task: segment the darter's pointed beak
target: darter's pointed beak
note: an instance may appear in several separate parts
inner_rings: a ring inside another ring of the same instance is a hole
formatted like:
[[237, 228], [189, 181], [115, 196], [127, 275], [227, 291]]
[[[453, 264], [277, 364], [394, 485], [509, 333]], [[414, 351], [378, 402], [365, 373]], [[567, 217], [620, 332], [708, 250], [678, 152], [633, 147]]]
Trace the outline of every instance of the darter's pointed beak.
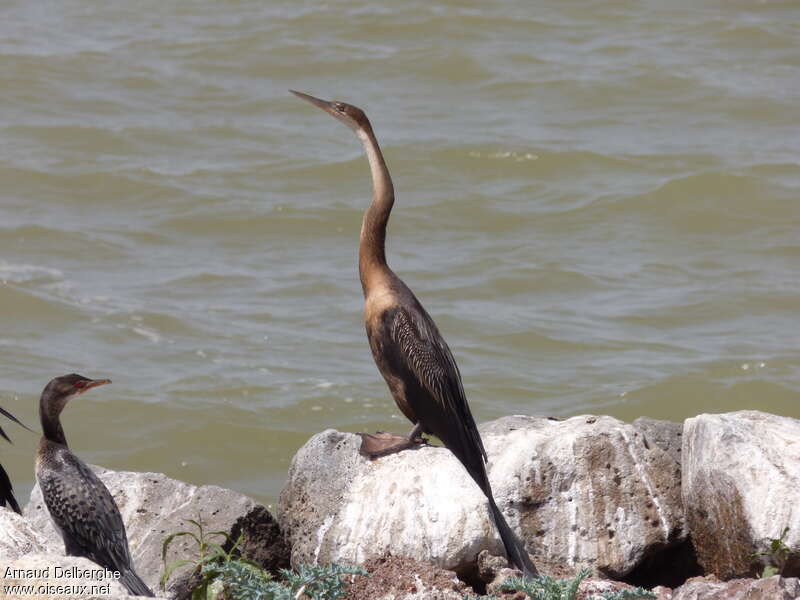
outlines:
[[332, 103], [298, 91], [288, 90], [296, 96], [320, 108], [329, 112], [332, 108]]

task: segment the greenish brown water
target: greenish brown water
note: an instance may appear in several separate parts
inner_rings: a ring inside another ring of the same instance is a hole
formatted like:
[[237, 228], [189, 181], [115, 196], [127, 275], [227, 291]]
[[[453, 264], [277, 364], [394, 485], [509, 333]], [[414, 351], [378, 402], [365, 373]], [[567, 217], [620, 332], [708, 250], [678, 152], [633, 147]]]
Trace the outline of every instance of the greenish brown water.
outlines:
[[[34, 425], [38, 394], [50, 377], [72, 371], [114, 379], [114, 385], [85, 395], [64, 414], [71, 446], [87, 460], [116, 469], [159, 471], [183, 480], [224, 485], [273, 503], [292, 455], [309, 436], [325, 428], [407, 430], [371, 360], [361, 321], [361, 297], [355, 262], [361, 214], [370, 197], [368, 169], [359, 144], [347, 129], [287, 93], [288, 87], [351, 102], [365, 108], [385, 149], [398, 196], [389, 231], [389, 261], [435, 317], [459, 361], [471, 407], [479, 422], [510, 413], [560, 415], [606, 413], [628, 420], [643, 415], [678, 420], [703, 412], [756, 408], [800, 418], [800, 126], [800, 10], [796, 2], [629, 3], [508, 2], [489, 10], [460, 3], [193, 2], [186, 3], [12, 2], [0, 10], [0, 282], [0, 404]], [[2, 458], [25, 499], [33, 480], [34, 436], [10, 426], [16, 445], [0, 447]]]

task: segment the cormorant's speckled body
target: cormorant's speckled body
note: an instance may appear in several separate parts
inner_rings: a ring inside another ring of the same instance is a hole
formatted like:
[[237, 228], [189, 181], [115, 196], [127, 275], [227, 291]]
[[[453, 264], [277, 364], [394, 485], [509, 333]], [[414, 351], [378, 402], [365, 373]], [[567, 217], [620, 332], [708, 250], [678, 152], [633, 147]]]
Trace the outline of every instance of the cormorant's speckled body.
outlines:
[[86, 557], [108, 570], [121, 572], [120, 582], [133, 594], [152, 597], [153, 593], [134, 571], [124, 524], [118, 508], [109, 490], [92, 470], [68, 448], [59, 419], [59, 414], [70, 398], [102, 383], [111, 383], [107, 380], [90, 380], [75, 374], [53, 379], [43, 391], [40, 407], [44, 437], [40, 441], [36, 464], [36, 476], [46, 505], [56, 527], [61, 534], [67, 555]]

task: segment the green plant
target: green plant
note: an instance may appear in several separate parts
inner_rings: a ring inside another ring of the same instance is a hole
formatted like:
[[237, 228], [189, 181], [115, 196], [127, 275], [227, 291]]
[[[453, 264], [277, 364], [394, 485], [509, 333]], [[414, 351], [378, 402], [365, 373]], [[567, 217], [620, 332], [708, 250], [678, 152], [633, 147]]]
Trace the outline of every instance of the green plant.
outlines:
[[[275, 595], [264, 600], [288, 600], [304, 598], [310, 598], [314, 600], [337, 600], [346, 594], [346, 585], [341, 577], [345, 575], [367, 575], [366, 571], [359, 568], [333, 564], [324, 566], [301, 565], [296, 573], [289, 570], [281, 570], [281, 575], [285, 583], [276, 583], [274, 589]], [[250, 600], [247, 596], [234, 600]]]
[[794, 556], [800, 556], [800, 549], [789, 547], [784, 540], [790, 528], [787, 526], [783, 530], [779, 538], [769, 538], [770, 544], [768, 550], [751, 554], [752, 558], [762, 556], [767, 557], [770, 564], [765, 565], [760, 577], [766, 578], [776, 574], [782, 575], [785, 567], [790, 558]]
[[656, 595], [651, 591], [638, 587], [636, 587], [603, 594], [603, 598], [606, 600], [637, 600], [649, 598], [656, 598]]
[[[220, 531], [207, 532], [199, 520], [187, 520], [197, 529], [197, 533], [186, 531], [175, 532], [167, 537], [162, 546], [162, 560], [165, 569], [161, 579], [161, 588], [165, 589], [166, 583], [175, 570], [186, 565], [193, 565], [193, 570], [199, 574], [199, 582], [192, 591], [192, 600], [214, 600], [223, 592], [227, 600], [337, 600], [346, 594], [346, 585], [342, 578], [346, 575], [368, 575], [363, 569], [339, 565], [321, 566], [300, 566], [297, 572], [284, 569], [280, 571], [283, 581], [274, 581], [270, 574], [257, 565], [238, 556], [237, 548], [241, 542], [241, 536], [226, 553], [222, 544], [230, 543], [230, 538], [227, 533]], [[176, 538], [190, 536], [198, 546], [198, 557], [193, 560], [179, 560], [167, 565], [166, 555], [170, 545]], [[221, 538], [222, 545], [209, 540], [213, 537]]]
[[231, 600], [297, 600], [301, 599], [320, 600], [337, 600], [347, 594], [346, 584], [343, 580], [343, 575], [367, 575], [365, 570], [340, 565], [318, 566], [300, 566], [297, 572], [289, 570], [281, 570], [282, 581], [273, 581], [268, 573], [249, 563], [237, 559], [233, 559], [219, 565], [208, 564], [203, 567], [204, 579], [221, 584], [225, 592], [225, 597]]
[[[207, 563], [201, 567], [201, 582], [207, 582], [206, 586], [199, 592], [209, 594], [213, 597], [218, 587], [224, 589], [226, 593], [226, 597], [235, 600], [240, 598], [249, 599], [272, 598], [268, 591], [270, 585], [274, 585], [271, 575], [256, 565], [243, 560], [228, 557], [228, 559], [218, 563]], [[202, 586], [197, 586], [196, 591]]]
[[[226, 564], [232, 560], [233, 554], [241, 540], [241, 536], [228, 553], [223, 549], [222, 544], [210, 541], [211, 536], [220, 538], [223, 544], [230, 541], [229, 535], [223, 531], [205, 531], [202, 521], [198, 516], [198, 520], [188, 519], [187, 521], [197, 529], [197, 533], [189, 531], [182, 531], [170, 534], [164, 541], [162, 545], [162, 562], [164, 566], [164, 571], [160, 581], [160, 587], [164, 591], [167, 582], [174, 571], [179, 568], [188, 565], [193, 565], [193, 569], [200, 572], [201, 580], [192, 593], [193, 600], [200, 600], [209, 597], [209, 587], [214, 581], [213, 572], [209, 567], [218, 564]], [[181, 537], [191, 537], [198, 546], [198, 554], [196, 560], [178, 560], [167, 565], [166, 557], [170, 544], [176, 539]]]
[[509, 578], [502, 586], [502, 590], [515, 591], [522, 591], [534, 600], [575, 600], [580, 584], [590, 573], [589, 569], [584, 569], [571, 579], [557, 579], [547, 576], [541, 576], [537, 578]]
[[[573, 579], [557, 579], [547, 576], [543, 576], [536, 578], [510, 578], [504, 582], [501, 589], [504, 591], [523, 592], [533, 600], [575, 600], [581, 583], [584, 579], [590, 575], [590, 571], [586, 569], [581, 571]], [[601, 596], [605, 600], [637, 600], [647, 598], [655, 598], [653, 592], [640, 588], [620, 590], [615, 592], [607, 592]], [[493, 596], [469, 597], [467, 600], [490, 600], [497, 597]]]

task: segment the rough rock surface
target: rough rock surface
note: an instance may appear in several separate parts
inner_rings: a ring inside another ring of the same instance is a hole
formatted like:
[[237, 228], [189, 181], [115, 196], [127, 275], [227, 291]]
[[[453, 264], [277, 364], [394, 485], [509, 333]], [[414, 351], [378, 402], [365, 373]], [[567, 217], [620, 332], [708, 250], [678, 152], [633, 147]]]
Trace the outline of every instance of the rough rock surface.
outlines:
[[345, 600], [462, 600], [466, 585], [457, 579], [455, 573], [407, 558], [387, 556], [367, 561], [363, 566], [369, 573], [368, 577], [356, 576], [350, 586]]
[[800, 581], [796, 578], [783, 578], [776, 575], [765, 579], [736, 579], [725, 582], [721, 582], [714, 577], [700, 577], [691, 579], [679, 588], [673, 591], [668, 600], [797, 600], [800, 596]]
[[[93, 573], [99, 569], [97, 565], [88, 559], [80, 557], [68, 557], [57, 554], [40, 554], [36, 553], [12, 560], [0, 559], [1, 575], [6, 573], [6, 569], [36, 569], [38, 576], [26, 577], [4, 577], [0, 579], [0, 600], [20, 600], [24, 598], [30, 600], [63, 600], [75, 598], [101, 598], [108, 600], [142, 598], [138, 596], [129, 596], [124, 586], [112, 577], [72, 576], [80, 575], [89, 571]], [[21, 594], [19, 590], [13, 591], [9, 588], [16, 585], [34, 586]]]
[[43, 536], [35, 531], [28, 522], [21, 516], [9, 509], [0, 507], [0, 561], [10, 561], [27, 554], [34, 553], [40, 553], [45, 551], [46, 542]]
[[[512, 527], [521, 534], [543, 573], [565, 565], [571, 569], [594, 568], [609, 576], [624, 576], [649, 554], [685, 538], [678, 464], [656, 444], [645, 445], [640, 431], [613, 418], [582, 416], [562, 421], [533, 417], [506, 417], [480, 428], [490, 460], [489, 471], [497, 502]], [[292, 548], [292, 562], [342, 562], [356, 564], [387, 554], [410, 557], [462, 573], [476, 570], [476, 557], [481, 550], [502, 555], [502, 545], [490, 519], [484, 497], [455, 458], [446, 449], [426, 447], [369, 462], [358, 454], [360, 437], [329, 430], [313, 437], [295, 456], [279, 503], [278, 518]]]
[[518, 528], [534, 558], [549, 573], [548, 567], [566, 566], [576, 570], [583, 568], [595, 569], [605, 576], [621, 579], [654, 552], [686, 539], [680, 492], [679, 464], [655, 444], [645, 444], [642, 433], [632, 426], [607, 416], [580, 416], [561, 421], [537, 417], [505, 417], [484, 425], [481, 430], [490, 462], [490, 473], [498, 503]]
[[455, 571], [473, 563], [479, 551], [485, 548], [496, 554], [502, 552], [502, 545], [490, 519], [485, 498], [450, 452], [443, 448], [426, 447], [393, 455], [374, 461], [363, 458], [358, 452], [362, 438], [356, 435], [327, 430], [312, 437], [293, 458], [286, 485], [280, 495], [277, 518], [290, 543], [292, 564], [337, 562], [356, 565], [385, 555], [406, 556]]
[[[164, 539], [172, 533], [183, 530], [196, 531], [187, 519], [201, 520], [207, 531], [222, 531], [238, 533], [241, 528], [267, 535], [270, 530], [274, 539], [257, 540], [263, 545], [277, 543], [280, 548], [282, 537], [268, 512], [253, 500], [239, 493], [215, 486], [196, 486], [169, 478], [162, 474], [152, 473], [118, 472], [92, 467], [112, 493], [125, 523], [131, 552], [137, 572], [153, 591], [157, 591], [162, 569], [161, 552]], [[37, 484], [23, 513], [32, 528], [41, 534], [48, 552], [63, 554], [64, 550], [62, 539], [55, 529]], [[196, 544], [188, 537], [184, 536], [174, 540], [167, 555], [167, 563], [183, 559], [193, 560], [197, 555]], [[175, 572], [171, 589], [173, 594], [179, 593], [188, 566]], [[288, 556], [287, 552], [282, 560], [285, 565]]]
[[[627, 590], [634, 590], [633, 586], [617, 581], [589, 577], [583, 580], [579, 587], [576, 600], [604, 600], [614, 594], [618, 594]], [[656, 600], [666, 600], [661, 598], [656, 597]]]
[[683, 424], [674, 422], [654, 419], [647, 417], [640, 417], [632, 422], [632, 426], [641, 431], [645, 439], [643, 440], [646, 445], [652, 443], [659, 447], [666, 452], [680, 465], [682, 461], [681, 456], [682, 446]]
[[[761, 567], [754, 565], [753, 554], [768, 549], [771, 539], [778, 539], [786, 526], [790, 527], [784, 542], [792, 548], [800, 547], [800, 431], [800, 420], [754, 411], [742, 411], [733, 413], [714, 415], [700, 415], [685, 422], [683, 442], [683, 494], [687, 520], [699, 561], [706, 573], [712, 573], [723, 579], [751, 575]], [[800, 560], [786, 565], [784, 576], [800, 576]]]

